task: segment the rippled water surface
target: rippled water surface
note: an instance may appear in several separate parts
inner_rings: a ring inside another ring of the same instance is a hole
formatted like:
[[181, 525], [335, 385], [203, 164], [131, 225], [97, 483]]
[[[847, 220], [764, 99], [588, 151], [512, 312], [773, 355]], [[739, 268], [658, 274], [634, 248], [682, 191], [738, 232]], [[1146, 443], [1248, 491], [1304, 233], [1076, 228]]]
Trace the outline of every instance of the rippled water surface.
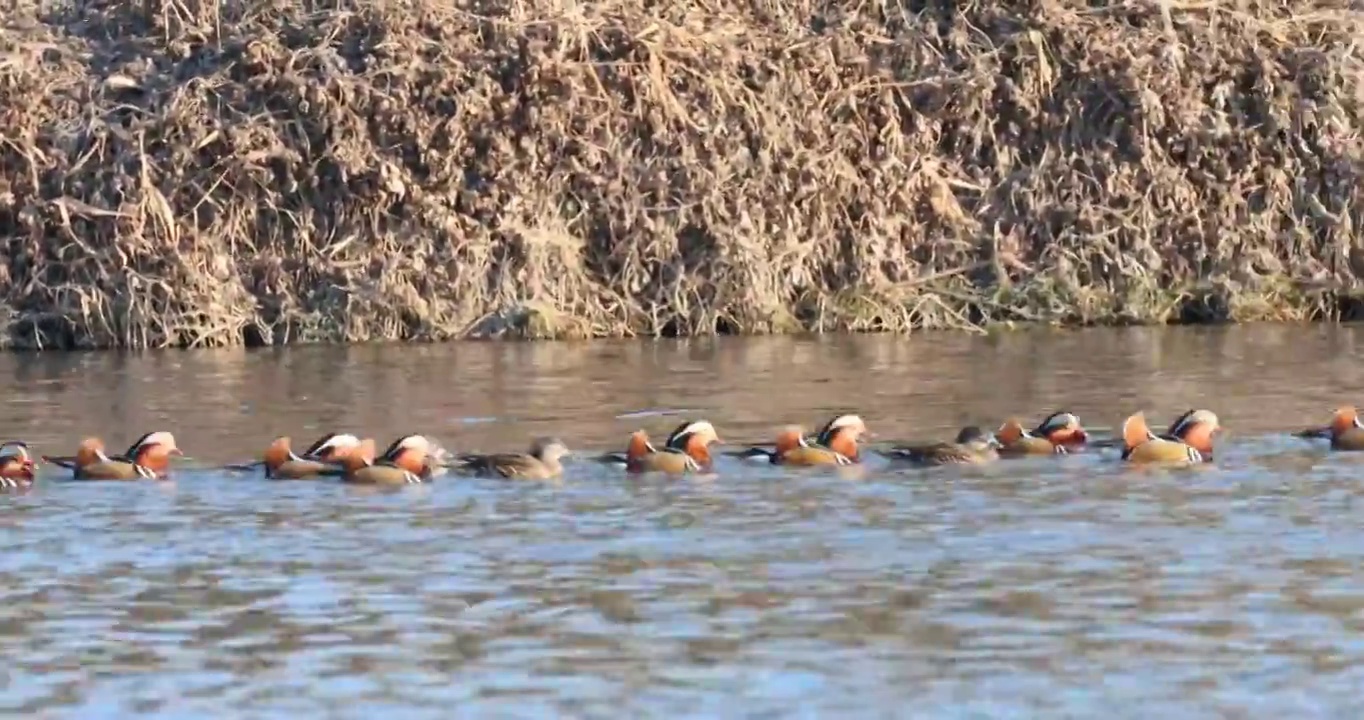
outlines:
[[[172, 483], [64, 483], [49, 469], [32, 492], [2, 496], [0, 580], [0, 708], [36, 716], [447, 717], [1355, 717], [1364, 706], [1364, 462], [1286, 434], [1323, 421], [1361, 386], [1361, 333], [1350, 327], [1255, 327], [1234, 329], [1031, 332], [984, 338], [953, 335], [555, 344], [490, 344], [269, 351], [0, 356], [7, 408], [4, 433], [50, 453], [67, 452], [87, 433], [121, 447], [148, 429], [172, 429], [190, 458]], [[533, 434], [557, 434], [585, 455], [620, 447], [637, 426], [661, 437], [684, 418], [709, 418], [729, 444], [768, 439], [787, 422], [814, 426], [835, 412], [858, 411], [883, 441], [946, 438], [965, 422], [994, 426], [1011, 414], [1035, 423], [1054, 409], [1071, 409], [1092, 427], [1109, 428], [1139, 408], [1160, 425], [1192, 406], [1217, 410], [1228, 430], [1213, 466], [1177, 472], [1125, 469], [1111, 452], [1003, 462], [976, 470], [896, 470], [873, 458], [854, 472], [789, 471], [726, 458], [713, 479], [627, 480], [619, 470], [577, 458], [559, 485], [445, 477], [428, 486], [370, 493], [325, 482], [274, 483], [209, 467], [254, 457], [275, 434], [291, 434], [300, 445], [331, 429], [390, 438], [422, 431], [455, 451], [521, 449]]]

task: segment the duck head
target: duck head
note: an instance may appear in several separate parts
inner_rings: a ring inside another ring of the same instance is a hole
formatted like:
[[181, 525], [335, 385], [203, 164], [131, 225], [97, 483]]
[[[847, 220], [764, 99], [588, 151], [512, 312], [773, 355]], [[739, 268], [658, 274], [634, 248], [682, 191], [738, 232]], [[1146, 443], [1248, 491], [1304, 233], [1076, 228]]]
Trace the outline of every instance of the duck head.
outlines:
[[1139, 412], [1130, 416], [1122, 423], [1121, 430], [1124, 446], [1124, 451], [1128, 452], [1156, 438], [1146, 421], [1143, 413]]
[[782, 429], [777, 436], [775, 445], [774, 454], [779, 457], [791, 451], [801, 447], [808, 447], [803, 428], [797, 425], [792, 425]]
[[287, 436], [281, 436], [274, 439], [262, 455], [262, 461], [268, 471], [272, 472], [289, 461], [299, 459], [291, 449], [291, 438]]
[[536, 438], [532, 444], [530, 450], [531, 455], [547, 465], [553, 465], [559, 463], [562, 458], [570, 456], [571, 451], [564, 442], [555, 437]]
[[407, 434], [393, 441], [380, 457], [385, 461], [419, 476], [425, 475], [428, 471], [427, 462], [432, 446], [430, 442], [425, 436], [418, 434]]
[[1050, 440], [1053, 444], [1063, 446], [1072, 446], [1081, 445], [1087, 442], [1088, 436], [1077, 415], [1067, 411], [1058, 411], [1049, 416], [1039, 424], [1032, 434]]
[[632, 462], [656, 452], [655, 448], [652, 444], [646, 431], [642, 429], [631, 432], [627, 448], [627, 462]]
[[338, 460], [343, 456], [355, 450], [360, 445], [360, 440], [356, 435], [341, 433], [329, 433], [320, 438], [302, 453], [302, 458], [330, 461]]
[[35, 463], [25, 442], [14, 441], [0, 445], [0, 477], [19, 479], [23, 479], [31, 482], [34, 478]]
[[1215, 413], [1204, 409], [1188, 410], [1171, 424], [1169, 435], [1178, 439], [1206, 455], [1210, 455], [1213, 451], [1214, 435], [1222, 430], [1219, 419]]
[[336, 462], [348, 473], [353, 473], [373, 464], [376, 457], [376, 442], [371, 438], [364, 438], [354, 450], [340, 457]]
[[850, 459], [857, 460], [859, 456], [858, 443], [862, 437], [871, 435], [863, 419], [855, 414], [841, 414], [831, 419], [820, 432], [817, 441], [821, 445], [833, 450]]
[[1359, 418], [1356, 408], [1352, 406], [1341, 406], [1333, 414], [1330, 426], [1330, 430], [1332, 438], [1338, 438], [1354, 428], [1364, 427]]
[[98, 437], [90, 437], [80, 441], [75, 456], [75, 467], [85, 467], [108, 460], [104, 443]]
[[956, 443], [970, 448], [979, 452], [985, 452], [999, 449], [1000, 443], [993, 434], [985, 432], [980, 426], [965, 426], [959, 431], [955, 439]]
[[680, 424], [669, 437], [666, 443], [666, 447], [684, 452], [703, 465], [709, 464], [711, 460], [709, 446], [721, 442], [717, 433], [711, 422], [704, 420], [696, 420]]
[[161, 474], [165, 473], [169, 468], [169, 460], [171, 456], [183, 456], [172, 433], [165, 431], [154, 431], [146, 434], [137, 440], [125, 453], [124, 458], [140, 466]]

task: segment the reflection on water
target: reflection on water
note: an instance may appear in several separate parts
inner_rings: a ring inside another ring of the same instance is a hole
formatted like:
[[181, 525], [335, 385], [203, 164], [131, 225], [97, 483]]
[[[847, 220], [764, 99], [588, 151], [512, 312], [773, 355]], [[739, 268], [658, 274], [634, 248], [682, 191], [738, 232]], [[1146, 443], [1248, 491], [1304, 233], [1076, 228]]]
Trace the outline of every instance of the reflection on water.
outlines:
[[909, 716], [1352, 717], [1364, 673], [1364, 542], [1358, 541], [1364, 462], [1282, 434], [1322, 420], [1361, 383], [1354, 328], [1277, 327], [1019, 333], [984, 339], [951, 335], [637, 343], [496, 344], [120, 355], [0, 356], [9, 409], [5, 434], [60, 453], [91, 432], [119, 447], [145, 430], [167, 427], [200, 465], [247, 459], [279, 432], [303, 441], [337, 428], [388, 438], [423, 431], [458, 450], [521, 449], [532, 434], [553, 433], [585, 451], [619, 448], [635, 426], [666, 434], [683, 412], [711, 419], [728, 441], [765, 439], [786, 422], [816, 423], [835, 411], [856, 410], [885, 439], [947, 437], [963, 422], [993, 424], [1012, 413], [1034, 422], [1053, 409], [1072, 409], [1090, 426], [1112, 426], [1138, 408], [1160, 423], [1195, 405], [1216, 409], [1230, 433], [1214, 468], [1148, 472], [1120, 467], [1110, 454], [1019, 460], [978, 469], [888, 470], [874, 460], [858, 477], [724, 460], [714, 481], [629, 481], [611, 468], [575, 461], [561, 486], [450, 478], [398, 492], [361, 492], [327, 483], [267, 483], [254, 477], [187, 469], [169, 484], [44, 484], [29, 494], [1, 496], [0, 646], [5, 662], [0, 707], [12, 712], [98, 716], [244, 713], [254, 717], [487, 716]]

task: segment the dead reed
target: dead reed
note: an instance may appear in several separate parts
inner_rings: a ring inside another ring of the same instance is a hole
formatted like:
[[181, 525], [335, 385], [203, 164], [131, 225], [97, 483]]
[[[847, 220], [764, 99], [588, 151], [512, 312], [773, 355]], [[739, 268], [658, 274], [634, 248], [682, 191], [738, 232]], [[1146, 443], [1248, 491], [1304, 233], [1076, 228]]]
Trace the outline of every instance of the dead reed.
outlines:
[[1364, 256], [1357, 229], [1364, 218], [1364, 15], [1351, 0], [920, 2], [468, 0], [100, 0], [57, 4], [18, 0], [0, 26], [0, 338], [3, 347], [151, 347], [489, 336], [557, 337], [985, 327], [1004, 322], [1107, 323], [1333, 318], [1353, 312]]

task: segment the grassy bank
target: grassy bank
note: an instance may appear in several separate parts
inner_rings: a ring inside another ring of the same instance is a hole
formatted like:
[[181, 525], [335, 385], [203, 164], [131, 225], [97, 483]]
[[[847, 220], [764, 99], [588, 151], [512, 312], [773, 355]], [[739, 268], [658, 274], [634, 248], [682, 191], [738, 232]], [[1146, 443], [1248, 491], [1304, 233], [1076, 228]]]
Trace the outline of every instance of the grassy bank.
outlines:
[[1332, 318], [1356, 311], [1353, 287], [1364, 274], [1364, 118], [1364, 14], [1343, 0], [1282, 4], [1260, 0], [1200, 3], [1108, 2], [852, 3], [767, 2], [487, 0], [455, 4], [430, 0], [105, 0], [64, 8], [21, 0], [0, 34], [0, 234], [8, 248], [0, 269], [0, 340], [11, 347], [103, 347], [457, 338], [508, 332], [531, 337], [981, 327], [1007, 321], [1086, 323]]

